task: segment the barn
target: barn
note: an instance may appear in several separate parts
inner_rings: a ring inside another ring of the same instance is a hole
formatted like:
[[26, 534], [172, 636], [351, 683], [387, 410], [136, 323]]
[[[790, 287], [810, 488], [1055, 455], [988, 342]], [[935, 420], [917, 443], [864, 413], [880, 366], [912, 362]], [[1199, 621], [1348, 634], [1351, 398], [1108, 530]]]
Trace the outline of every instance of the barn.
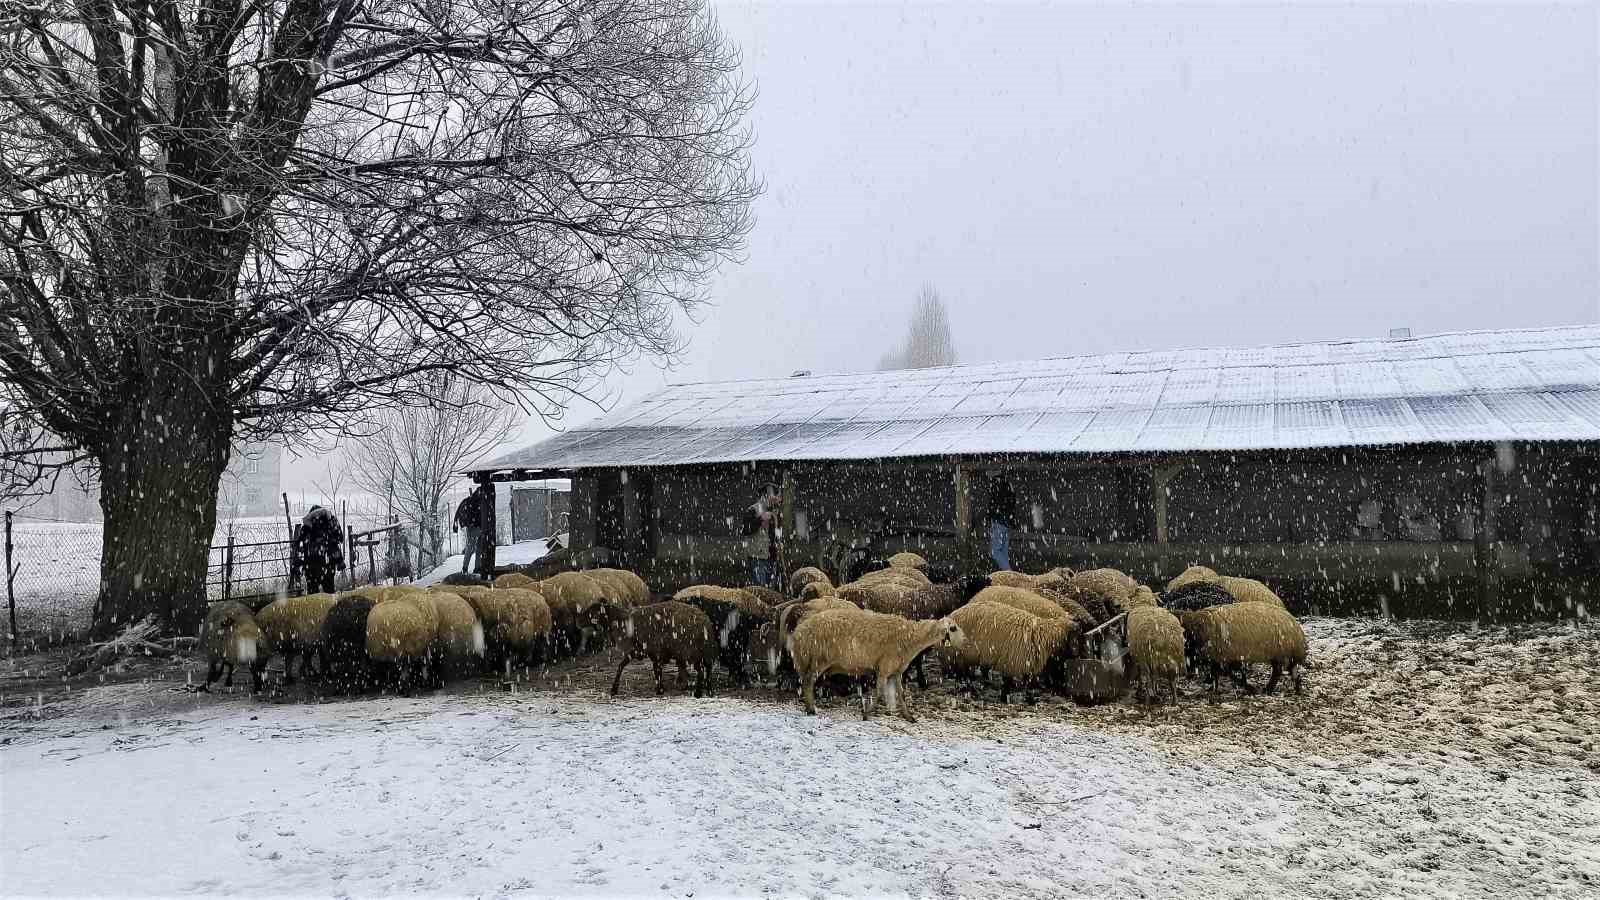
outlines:
[[1268, 581], [1301, 612], [1516, 618], [1582, 617], [1600, 574], [1600, 325], [1226, 349], [1134, 352], [912, 370], [673, 385], [596, 421], [486, 463], [469, 474], [489, 483], [556, 477], [572, 479], [571, 548], [578, 563], [634, 567], [662, 590], [698, 581], [747, 581], [737, 517], [768, 481], [780, 483], [786, 568], [908, 549], [970, 569], [988, 570], [984, 515], [991, 483], [1003, 471], [1017, 496], [1020, 517], [1012, 538], [1013, 568], [1115, 566], [1157, 584], [1194, 562]]

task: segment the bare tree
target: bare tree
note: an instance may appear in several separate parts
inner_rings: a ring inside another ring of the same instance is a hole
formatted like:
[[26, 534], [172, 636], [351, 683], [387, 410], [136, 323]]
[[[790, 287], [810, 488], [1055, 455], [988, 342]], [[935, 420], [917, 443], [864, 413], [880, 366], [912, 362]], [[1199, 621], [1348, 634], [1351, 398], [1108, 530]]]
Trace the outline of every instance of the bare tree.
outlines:
[[371, 434], [351, 441], [348, 450], [352, 481], [374, 495], [392, 497], [403, 521], [416, 529], [422, 546], [430, 552], [435, 563], [440, 557], [445, 537], [441, 525], [448, 513], [444, 499], [451, 483], [459, 478], [458, 473], [508, 440], [521, 418], [518, 408], [503, 403], [485, 388], [458, 378], [434, 390], [434, 398], [418, 409], [386, 410], [377, 415]]
[[336, 508], [339, 497], [343, 492], [343, 487], [350, 474], [350, 465], [348, 457], [339, 453], [330, 453], [324, 463], [323, 477], [312, 480], [312, 486], [328, 504], [329, 508]]
[[900, 347], [880, 358], [879, 371], [953, 365], [957, 360], [946, 309], [938, 291], [930, 284], [925, 284], [919, 292], [906, 339]]
[[234, 441], [334, 432], [353, 414], [433, 401], [439, 373], [490, 387], [543, 416], [555, 416], [607, 366], [640, 353], [675, 353], [674, 311], [700, 303], [708, 275], [742, 250], [759, 184], [751, 177], [745, 119], [753, 95], [738, 80], [738, 59], [701, 0], [257, 0], [40, 0], [3, 5], [0, 39], [0, 413], [55, 451], [7, 457], [41, 467], [78, 455], [97, 466], [105, 524], [97, 634], [152, 612], [180, 629], [198, 622], [219, 480]]

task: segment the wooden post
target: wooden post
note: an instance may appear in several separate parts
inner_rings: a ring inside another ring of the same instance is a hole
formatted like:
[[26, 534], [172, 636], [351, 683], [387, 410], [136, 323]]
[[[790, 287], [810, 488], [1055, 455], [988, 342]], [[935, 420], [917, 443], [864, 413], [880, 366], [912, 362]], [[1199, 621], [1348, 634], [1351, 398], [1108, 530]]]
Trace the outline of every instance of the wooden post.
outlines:
[[[346, 534], [345, 538], [346, 546], [347, 571], [349, 578], [349, 584], [352, 588], [356, 585], [355, 572], [358, 562], [355, 554], [356, 550], [353, 527], [346, 518], [345, 522]], [[345, 507], [347, 511], [347, 501]]]
[[9, 611], [10, 634], [13, 645], [19, 641], [19, 633], [17, 625], [14, 592], [14, 580], [17, 570], [12, 566], [13, 543], [12, 538], [13, 514], [12, 510], [5, 510], [5, 534], [4, 545], [6, 582]]
[[223, 598], [225, 602], [231, 600], [231, 586], [234, 551], [234, 536], [231, 522], [228, 529], [223, 568]]
[[289, 499], [286, 492], [282, 492], [282, 498], [285, 515], [288, 537], [292, 541], [294, 537], [294, 526], [290, 509]]
[[486, 474], [481, 483], [484, 488], [480, 497], [480, 522], [478, 554], [476, 559], [477, 573], [491, 579], [494, 577], [496, 539], [496, 485]]
[[957, 463], [954, 473], [955, 503], [955, 519], [954, 524], [958, 548], [958, 555], [964, 569], [969, 569], [977, 562], [973, 542], [973, 529], [971, 487], [971, 471], [964, 465]]
[[1154, 519], [1154, 539], [1158, 546], [1157, 565], [1160, 574], [1166, 574], [1168, 562], [1166, 558], [1167, 545], [1169, 541], [1169, 520], [1168, 507], [1171, 481], [1184, 467], [1180, 464], [1170, 464], [1165, 466], [1159, 465], [1152, 467], [1152, 500]]
[[778, 547], [778, 555], [776, 576], [778, 583], [786, 585], [789, 573], [787, 567], [789, 560], [794, 557], [788, 552], [790, 545], [795, 539], [795, 502], [796, 482], [793, 472], [786, 468], [782, 473], [780, 486], [781, 492], [781, 509], [780, 524], [782, 534]]
[[1478, 526], [1475, 531], [1475, 559], [1478, 577], [1478, 615], [1481, 620], [1497, 612], [1499, 581], [1497, 568], [1496, 525], [1498, 506], [1498, 495], [1495, 476], [1496, 460], [1490, 459], [1480, 464], [1482, 492]]

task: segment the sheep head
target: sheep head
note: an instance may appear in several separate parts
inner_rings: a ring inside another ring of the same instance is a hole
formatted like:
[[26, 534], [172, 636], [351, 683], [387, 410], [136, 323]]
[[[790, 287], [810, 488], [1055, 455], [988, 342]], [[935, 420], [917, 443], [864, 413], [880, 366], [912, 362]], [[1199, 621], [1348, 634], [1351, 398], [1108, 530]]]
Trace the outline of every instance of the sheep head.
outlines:
[[934, 624], [939, 630], [939, 640], [937, 645], [942, 649], [957, 649], [965, 643], [966, 637], [965, 633], [955, 621], [947, 617], [939, 620]]

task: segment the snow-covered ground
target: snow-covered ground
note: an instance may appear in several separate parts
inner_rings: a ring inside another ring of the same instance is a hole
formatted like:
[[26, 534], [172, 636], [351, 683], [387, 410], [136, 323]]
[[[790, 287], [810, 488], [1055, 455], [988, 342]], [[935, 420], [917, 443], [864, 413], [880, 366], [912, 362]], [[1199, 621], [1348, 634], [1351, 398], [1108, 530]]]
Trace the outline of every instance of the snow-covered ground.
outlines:
[[[526, 565], [536, 561], [548, 553], [548, 540], [541, 539], [498, 546], [496, 551], [495, 565]], [[447, 576], [462, 569], [463, 555], [458, 553], [448, 558], [438, 567], [417, 580], [419, 584], [426, 586], [440, 582]], [[556, 536], [565, 544], [567, 534]]]
[[1449, 624], [1308, 619], [1316, 665], [1304, 695], [1205, 701], [1190, 683], [1179, 707], [974, 704], [938, 685], [921, 699], [922, 722], [866, 721], [839, 699], [813, 719], [769, 689], [648, 698], [648, 665], [631, 667], [620, 700], [604, 697], [614, 660], [606, 654], [563, 664], [514, 694], [470, 679], [432, 696], [316, 702], [301, 695], [275, 702], [185, 692], [183, 669], [163, 669], [144, 682], [0, 699], [0, 893], [65, 895], [106, 894], [690, 896], [1259, 897], [1600, 897], [1600, 754], [1593, 725], [1600, 710], [1600, 633], [1593, 625], [1474, 630]]

